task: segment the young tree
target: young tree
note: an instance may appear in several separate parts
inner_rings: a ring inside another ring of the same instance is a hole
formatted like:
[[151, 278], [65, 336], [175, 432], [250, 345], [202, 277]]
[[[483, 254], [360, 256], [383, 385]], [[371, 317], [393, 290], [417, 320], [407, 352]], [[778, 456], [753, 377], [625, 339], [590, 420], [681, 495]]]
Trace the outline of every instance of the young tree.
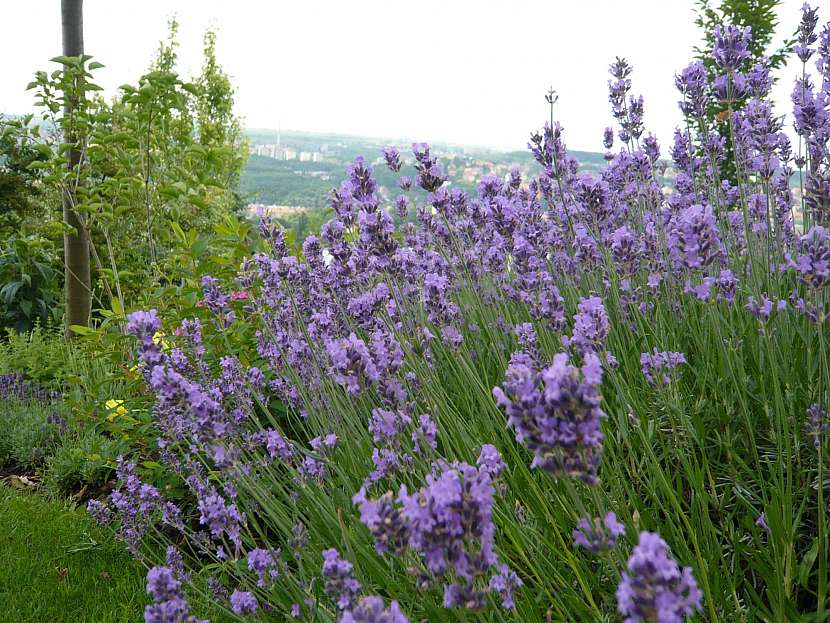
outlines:
[[[72, 230], [64, 233], [65, 287], [65, 321], [68, 335], [72, 334], [68, 327], [73, 325], [88, 326], [91, 309], [91, 283], [89, 241], [82, 215], [76, 210], [79, 175], [71, 175], [80, 169], [82, 155], [78, 145], [78, 137], [70, 122], [69, 131], [65, 131], [64, 140], [67, 151], [69, 175], [64, 190], [63, 205], [64, 221]], [[61, 0], [63, 52], [64, 57], [81, 57], [84, 53], [82, 0]], [[83, 91], [76, 89], [74, 93], [65, 93], [65, 117], [71, 119], [78, 102], [77, 97], [83, 97]]]

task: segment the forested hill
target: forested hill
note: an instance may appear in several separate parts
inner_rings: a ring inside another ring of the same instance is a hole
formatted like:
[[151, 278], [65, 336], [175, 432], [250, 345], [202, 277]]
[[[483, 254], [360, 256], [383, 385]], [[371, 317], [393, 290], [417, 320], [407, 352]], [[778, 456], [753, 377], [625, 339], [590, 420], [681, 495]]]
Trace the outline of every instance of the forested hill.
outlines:
[[[344, 178], [346, 168], [358, 155], [362, 155], [373, 165], [380, 185], [393, 191], [398, 178], [382, 165], [381, 149], [388, 145], [396, 145], [405, 155], [411, 142], [404, 139], [384, 139], [328, 134], [259, 130], [247, 130], [252, 154], [242, 176], [241, 189], [247, 202], [302, 207], [313, 210], [326, 207], [328, 191]], [[434, 142], [431, 147], [453, 183], [471, 192], [480, 178], [488, 174], [506, 175], [512, 167], [519, 167], [524, 177], [537, 174], [538, 166], [528, 150], [506, 152]], [[603, 155], [595, 152], [572, 151], [584, 169], [589, 171], [599, 169], [604, 163]], [[406, 165], [402, 173], [411, 174]]]

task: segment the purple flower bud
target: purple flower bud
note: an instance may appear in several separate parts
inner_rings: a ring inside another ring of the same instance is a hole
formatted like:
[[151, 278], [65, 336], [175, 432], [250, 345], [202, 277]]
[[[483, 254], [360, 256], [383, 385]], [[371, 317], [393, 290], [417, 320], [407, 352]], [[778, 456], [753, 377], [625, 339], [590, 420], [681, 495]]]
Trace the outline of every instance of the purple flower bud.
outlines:
[[625, 533], [625, 527], [617, 521], [615, 513], [609, 512], [602, 518], [595, 518], [590, 520], [586, 517], [581, 518], [572, 534], [575, 546], [580, 546], [595, 554], [607, 551], [614, 548], [619, 537]]
[[619, 611], [628, 623], [659, 623], [680, 622], [684, 616], [690, 616], [701, 609], [702, 594], [689, 567], [680, 569], [677, 563], [668, 556], [668, 546], [658, 534], [641, 531], [638, 544], [634, 549], [628, 561], [628, 571], [622, 574], [622, 579], [616, 593]]
[[813, 438], [813, 443], [817, 451], [821, 449], [825, 434], [830, 427], [830, 420], [828, 420], [828, 413], [817, 404], [812, 404], [807, 411], [807, 421], [805, 427], [807, 434]]
[[353, 609], [345, 611], [340, 619], [340, 623], [410, 623], [402, 611], [396, 601], [392, 601], [387, 609], [382, 598], [374, 596], [367, 596], [361, 598], [358, 603]]
[[566, 353], [557, 353], [550, 368], [538, 372], [521, 364], [509, 366], [504, 386], [493, 390], [497, 402], [505, 409], [508, 416], [508, 425], [516, 431], [516, 439], [534, 452], [533, 467], [539, 467], [557, 477], [570, 476], [579, 478], [590, 484], [598, 482], [596, 475], [601, 454], [603, 437], [600, 427], [600, 419], [605, 416], [600, 407], [600, 396], [597, 390], [602, 378], [602, 368], [598, 358], [593, 352], [588, 351], [584, 356], [584, 363], [581, 369], [572, 366]]
[[731, 25], [724, 27], [716, 24], [714, 32], [715, 43], [712, 52], [714, 60], [719, 67], [727, 72], [739, 69], [743, 62], [750, 57], [749, 45], [751, 41], [751, 27], [746, 27], [742, 29]]
[[230, 602], [232, 611], [236, 614], [251, 614], [257, 611], [258, 605], [257, 600], [253, 594], [254, 593], [236, 590], [230, 595]]
[[398, 172], [401, 167], [400, 155], [396, 147], [391, 146], [383, 148], [383, 155], [385, 159], [387, 167], [394, 172]]
[[361, 588], [361, 583], [355, 579], [352, 573], [353, 566], [351, 562], [342, 559], [336, 549], [328, 549], [322, 552], [324, 560], [322, 570], [323, 577], [326, 578], [325, 592], [335, 603], [340, 610], [346, 610], [352, 607]]

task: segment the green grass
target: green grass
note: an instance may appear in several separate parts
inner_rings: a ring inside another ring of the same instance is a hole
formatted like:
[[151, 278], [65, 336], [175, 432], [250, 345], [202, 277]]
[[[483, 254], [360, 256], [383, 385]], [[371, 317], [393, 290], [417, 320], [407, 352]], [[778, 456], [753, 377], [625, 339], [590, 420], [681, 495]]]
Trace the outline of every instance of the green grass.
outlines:
[[0, 623], [116, 623], [141, 621], [145, 602], [145, 569], [127, 554], [123, 547], [114, 541], [108, 532], [94, 525], [80, 508], [74, 508], [68, 504], [52, 502], [33, 494], [16, 491], [0, 484]]

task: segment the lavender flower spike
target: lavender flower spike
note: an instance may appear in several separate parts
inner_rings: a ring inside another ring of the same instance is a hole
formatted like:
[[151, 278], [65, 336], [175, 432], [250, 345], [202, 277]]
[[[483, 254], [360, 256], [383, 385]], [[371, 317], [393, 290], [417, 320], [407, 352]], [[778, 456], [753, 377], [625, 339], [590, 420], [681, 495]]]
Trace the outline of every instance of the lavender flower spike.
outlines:
[[351, 562], [341, 558], [337, 550], [332, 548], [322, 552], [324, 560], [322, 570], [323, 575], [326, 579], [325, 592], [334, 601], [340, 610], [351, 609], [357, 596], [361, 589], [361, 583], [355, 579], [352, 573], [353, 566]]
[[681, 623], [684, 616], [690, 616], [701, 609], [702, 594], [689, 567], [680, 569], [676, 561], [669, 557], [667, 544], [657, 533], [641, 532], [638, 545], [634, 549], [628, 561], [628, 572], [624, 572], [616, 594], [619, 612], [624, 616], [624, 623]]
[[580, 546], [595, 554], [610, 550], [615, 547], [618, 539], [625, 531], [624, 525], [618, 522], [615, 513], [609, 511], [602, 519], [598, 518], [590, 520], [586, 517], [581, 518], [572, 534], [575, 546]]
[[367, 596], [362, 598], [354, 609], [344, 612], [339, 623], [409, 623], [409, 621], [400, 608], [396, 601], [391, 601], [389, 608], [384, 608], [384, 602], [382, 598], [375, 596]]
[[581, 369], [570, 365], [567, 353], [560, 353], [555, 356], [551, 366], [539, 373], [520, 361], [512, 364], [507, 368], [505, 386], [494, 388], [493, 393], [499, 405], [504, 408], [508, 417], [508, 426], [516, 430], [516, 438], [534, 452], [533, 467], [540, 467], [557, 477], [568, 476], [576, 477], [591, 485], [598, 482], [597, 471], [601, 454], [603, 435], [600, 429], [600, 421], [604, 414], [600, 407], [600, 397], [598, 389], [602, 379], [602, 367], [596, 354], [589, 351], [583, 356], [584, 363]]
[[145, 607], [144, 614], [144, 623], [209, 623], [206, 621], [200, 620], [190, 615], [190, 609], [181, 590], [181, 584], [174, 576], [172, 570], [167, 567], [154, 567], [147, 573], [147, 593], [152, 595], [153, 603]]
[[751, 28], [747, 27], [742, 29], [731, 25], [724, 28], [716, 26], [714, 31], [715, 41], [712, 53], [716, 63], [720, 68], [727, 72], [739, 69], [743, 62], [750, 57], [749, 46], [751, 39]]

